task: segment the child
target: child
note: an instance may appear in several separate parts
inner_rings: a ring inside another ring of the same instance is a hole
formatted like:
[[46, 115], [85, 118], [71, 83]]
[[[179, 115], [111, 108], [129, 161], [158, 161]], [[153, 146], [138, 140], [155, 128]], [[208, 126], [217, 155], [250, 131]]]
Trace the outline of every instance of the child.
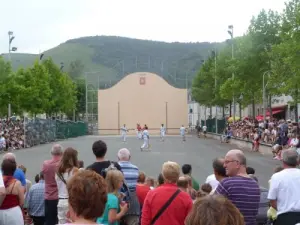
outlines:
[[119, 191], [123, 185], [124, 176], [123, 175], [121, 171], [114, 169], [116, 170], [109, 170], [106, 175], [107, 188], [108, 192], [107, 197], [107, 201], [104, 212], [102, 216], [96, 220], [98, 224], [109, 225], [119, 225], [119, 222], [124, 215], [125, 215], [128, 210], [128, 204], [121, 201], [124, 196], [119, 193]]

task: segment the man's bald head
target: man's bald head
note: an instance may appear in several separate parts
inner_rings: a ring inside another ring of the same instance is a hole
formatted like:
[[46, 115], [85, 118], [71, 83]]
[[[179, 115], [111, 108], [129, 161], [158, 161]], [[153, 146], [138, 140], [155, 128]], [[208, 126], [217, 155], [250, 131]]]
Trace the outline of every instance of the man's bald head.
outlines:
[[232, 149], [234, 150], [230, 150], [226, 155], [226, 156], [236, 160], [240, 163], [240, 165], [246, 166], [247, 162], [246, 163], [246, 158], [243, 152], [243, 151], [236, 149]]
[[16, 155], [13, 153], [7, 153], [3, 156], [3, 160], [9, 160], [16, 161]]

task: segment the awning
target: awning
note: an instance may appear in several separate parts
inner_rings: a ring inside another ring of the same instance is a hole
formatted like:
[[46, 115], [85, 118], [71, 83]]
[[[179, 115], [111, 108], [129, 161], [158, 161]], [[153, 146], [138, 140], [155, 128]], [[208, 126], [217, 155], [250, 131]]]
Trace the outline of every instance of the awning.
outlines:
[[[272, 109], [272, 115], [274, 115], [280, 113], [284, 111], [283, 109]], [[266, 116], [270, 116], [270, 114], [269, 110], [267, 110], [266, 115]]]

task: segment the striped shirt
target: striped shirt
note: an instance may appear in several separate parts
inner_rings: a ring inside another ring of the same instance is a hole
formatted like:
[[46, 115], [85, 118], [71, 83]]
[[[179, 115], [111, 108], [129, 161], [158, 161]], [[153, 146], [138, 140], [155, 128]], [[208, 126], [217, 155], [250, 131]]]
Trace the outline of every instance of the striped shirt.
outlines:
[[234, 176], [236, 177], [231, 177], [223, 179], [218, 186], [215, 193], [220, 194], [226, 197], [239, 209], [241, 213], [244, 217], [245, 223], [247, 225], [256, 225], [256, 217], [258, 213], [259, 206], [260, 200], [260, 189], [258, 183], [254, 179], [240, 176]]
[[138, 167], [134, 165], [130, 162], [126, 161], [120, 161], [118, 162], [121, 168], [124, 175], [125, 180], [127, 185], [130, 190], [131, 191], [135, 191], [139, 174], [139, 172]]

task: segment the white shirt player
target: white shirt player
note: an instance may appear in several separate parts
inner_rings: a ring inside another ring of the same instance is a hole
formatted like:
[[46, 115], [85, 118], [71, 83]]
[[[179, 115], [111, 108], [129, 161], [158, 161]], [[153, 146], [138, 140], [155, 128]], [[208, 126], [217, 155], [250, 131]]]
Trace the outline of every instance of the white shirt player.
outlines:
[[161, 136], [165, 136], [165, 134], [166, 130], [164, 126], [161, 126], [160, 130]]
[[121, 126], [121, 134], [123, 138], [123, 141], [126, 142], [126, 135], [128, 131], [128, 129], [127, 129], [125, 124], [122, 128]]
[[186, 128], [183, 126], [180, 128], [180, 135], [183, 136], [185, 135]]
[[143, 140], [143, 145], [141, 147], [141, 151], [143, 151], [145, 149], [149, 149], [149, 134], [148, 130], [144, 130], [142, 133], [142, 135], [144, 142]]
[[148, 130], [144, 130], [142, 133], [142, 136], [144, 140], [147, 139], [149, 139], [149, 134]]

